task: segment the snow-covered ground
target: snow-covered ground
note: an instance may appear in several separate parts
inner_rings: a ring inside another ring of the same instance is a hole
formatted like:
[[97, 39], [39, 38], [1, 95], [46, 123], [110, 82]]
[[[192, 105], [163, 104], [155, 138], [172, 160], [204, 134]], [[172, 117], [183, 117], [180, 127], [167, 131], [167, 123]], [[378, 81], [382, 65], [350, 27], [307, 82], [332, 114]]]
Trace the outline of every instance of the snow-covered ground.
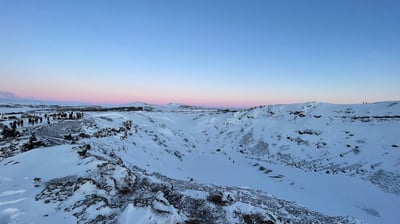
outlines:
[[[47, 223], [60, 222], [179, 223], [202, 223], [260, 223], [268, 221], [279, 223], [289, 220], [295, 223], [312, 220], [327, 223], [363, 222], [368, 223], [397, 223], [400, 218], [400, 151], [400, 102], [386, 102], [356, 105], [339, 105], [314, 103], [266, 106], [239, 110], [227, 110], [175, 105], [160, 106], [146, 105], [136, 109], [131, 108], [102, 110], [68, 107], [36, 106], [0, 107], [0, 114], [12, 113], [19, 119], [24, 112], [40, 116], [61, 111], [83, 111], [84, 117], [78, 120], [57, 120], [18, 127], [19, 137], [1, 138], [0, 179], [0, 223]], [[211, 214], [213, 218], [205, 219], [206, 215], [197, 214], [191, 207], [193, 203]], [[3, 121], [4, 126], [11, 121]]]

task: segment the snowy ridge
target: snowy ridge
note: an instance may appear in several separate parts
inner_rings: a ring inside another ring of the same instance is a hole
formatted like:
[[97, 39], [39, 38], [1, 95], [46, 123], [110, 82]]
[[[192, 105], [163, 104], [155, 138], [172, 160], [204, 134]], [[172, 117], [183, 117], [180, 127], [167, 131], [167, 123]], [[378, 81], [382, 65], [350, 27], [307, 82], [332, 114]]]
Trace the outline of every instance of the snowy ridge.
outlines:
[[[43, 115], [63, 111], [84, 111], [83, 119], [52, 120], [50, 124], [40, 123], [16, 128], [20, 135], [13, 137], [1, 136], [0, 187], [0, 223], [53, 222], [62, 221], [87, 223], [287, 223], [317, 222], [322, 223], [396, 223], [400, 216], [396, 211], [400, 206], [400, 102], [390, 102], [356, 105], [338, 105], [312, 102], [301, 104], [266, 106], [237, 110], [212, 109], [177, 105], [158, 106], [111, 108], [88, 107], [16, 106], [14, 112], [12, 106], [0, 107], [1, 113], [21, 118], [23, 114]], [[39, 208], [38, 212], [31, 211], [31, 207]], [[9, 121], [3, 121], [1, 126], [8, 125]]]

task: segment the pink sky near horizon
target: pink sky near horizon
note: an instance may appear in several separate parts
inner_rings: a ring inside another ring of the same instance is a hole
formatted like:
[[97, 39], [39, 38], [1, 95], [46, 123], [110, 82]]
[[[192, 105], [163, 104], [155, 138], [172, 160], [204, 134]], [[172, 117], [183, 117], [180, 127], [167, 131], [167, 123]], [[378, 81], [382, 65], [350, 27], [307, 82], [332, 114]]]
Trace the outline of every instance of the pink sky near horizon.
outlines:
[[122, 104], [140, 102], [152, 104], [158, 104], [162, 105], [170, 103], [204, 106], [223, 107], [249, 107], [269, 104], [286, 103], [284, 102], [275, 100], [266, 101], [262, 99], [239, 99], [235, 100], [228, 96], [215, 96], [211, 98], [207, 98], [189, 93], [176, 96], [166, 95], [166, 93], [159, 93], [155, 92], [151, 94], [143, 94], [128, 93], [125, 91], [121, 91], [116, 93], [104, 92], [77, 91], [68, 92], [68, 91], [49, 92], [42, 90], [33, 94], [28, 91], [23, 91], [19, 93], [13, 92], [15, 94], [20, 98], [28, 98], [36, 100], [59, 102], [75, 102], [93, 104]]
[[[175, 103], [193, 105], [219, 107], [250, 107], [262, 105], [278, 104], [299, 103], [314, 101], [331, 103], [356, 104], [366, 101], [371, 102], [381, 101], [400, 100], [392, 97], [397, 95], [398, 88], [386, 88], [384, 92], [379, 84], [380, 79], [376, 78], [373, 83], [366, 82], [360, 79], [355, 87], [354, 83], [343, 81], [340, 85], [330, 84], [327, 77], [324, 85], [315, 84], [306, 77], [298, 80], [283, 78], [279, 76], [272, 76], [268, 79], [249, 76], [241, 81], [236, 81], [234, 76], [216, 79], [205, 77], [201, 80], [200, 76], [195, 78], [175, 77], [168, 75], [153, 74], [148, 71], [133, 71], [125, 77], [109, 75], [95, 76], [97, 75], [86, 75], [82, 72], [77, 73], [66, 69], [55, 69], [35, 68], [29, 69], [25, 68], [0, 69], [1, 77], [5, 81], [0, 83], [0, 91], [12, 93], [22, 98], [32, 98], [37, 100], [61, 102], [76, 102], [94, 104], [122, 104], [138, 102], [143, 102], [153, 104], [162, 104]], [[365, 91], [353, 91], [356, 87]], [[395, 85], [394, 80], [390, 85]]]
[[[231, 91], [222, 92], [210, 91], [202, 93], [186, 92], [183, 90], [174, 90], [162, 89], [158, 91], [145, 90], [146, 88], [139, 90], [114, 89], [110, 88], [95, 90], [78, 88], [72, 89], [68, 87], [40, 88], [19, 87], [8, 91], [14, 94], [19, 98], [27, 98], [36, 100], [58, 102], [72, 102], [90, 104], [104, 104], [115, 105], [139, 102], [163, 105], [170, 103], [174, 103], [190, 105], [217, 107], [244, 107], [242, 108], [264, 105], [278, 104], [301, 103], [313, 101], [347, 104], [362, 103], [356, 99], [344, 96], [340, 99], [331, 99], [325, 100], [320, 98], [310, 99], [298, 97], [294, 94], [289, 95], [283, 92], [276, 94], [265, 91], [265, 94], [257, 95], [248, 94], [236, 95]], [[372, 101], [382, 101], [381, 99], [371, 100]]]

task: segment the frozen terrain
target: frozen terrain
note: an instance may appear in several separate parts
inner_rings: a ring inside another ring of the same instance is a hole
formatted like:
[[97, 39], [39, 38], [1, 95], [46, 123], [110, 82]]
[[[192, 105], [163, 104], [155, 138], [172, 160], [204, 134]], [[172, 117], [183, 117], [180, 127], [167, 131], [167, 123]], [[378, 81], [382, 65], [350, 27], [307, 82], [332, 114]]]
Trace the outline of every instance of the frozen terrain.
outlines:
[[[214, 109], [176, 105], [158, 106], [143, 104], [120, 107], [29, 105], [1, 104], [0, 145], [0, 223], [278, 223], [398, 223], [400, 202], [400, 102], [382, 102], [372, 104], [350, 105], [340, 105], [317, 103], [265, 106], [248, 109]], [[12, 129], [10, 123], [23, 119], [24, 123]]]

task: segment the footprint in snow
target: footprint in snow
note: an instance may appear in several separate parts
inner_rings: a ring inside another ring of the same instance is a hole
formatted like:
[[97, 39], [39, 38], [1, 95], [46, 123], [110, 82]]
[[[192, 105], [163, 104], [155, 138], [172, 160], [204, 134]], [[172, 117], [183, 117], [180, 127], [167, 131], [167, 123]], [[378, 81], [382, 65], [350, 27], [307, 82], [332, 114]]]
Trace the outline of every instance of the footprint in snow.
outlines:
[[357, 207], [370, 215], [378, 217], [381, 217], [380, 213], [376, 210], [372, 208], [363, 207], [357, 206]]

